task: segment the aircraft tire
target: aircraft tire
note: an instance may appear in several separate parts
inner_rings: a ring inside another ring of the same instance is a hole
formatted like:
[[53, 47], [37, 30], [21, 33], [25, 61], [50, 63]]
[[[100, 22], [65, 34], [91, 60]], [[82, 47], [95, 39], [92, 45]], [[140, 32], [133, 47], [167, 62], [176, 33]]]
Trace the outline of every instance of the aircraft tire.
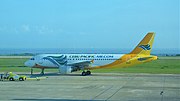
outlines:
[[84, 70], [82, 73], [82, 76], [86, 76], [86, 72]]
[[87, 75], [91, 75], [91, 71], [87, 71], [86, 74]]

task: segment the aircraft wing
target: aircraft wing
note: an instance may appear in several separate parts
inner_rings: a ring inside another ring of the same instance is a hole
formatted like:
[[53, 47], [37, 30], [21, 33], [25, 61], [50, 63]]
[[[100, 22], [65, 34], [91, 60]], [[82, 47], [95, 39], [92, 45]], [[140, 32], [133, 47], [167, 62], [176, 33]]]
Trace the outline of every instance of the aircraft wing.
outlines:
[[93, 60], [89, 61], [80, 61], [73, 63], [67, 64], [68, 66], [77, 67], [87, 67], [94, 62], [93, 61]]

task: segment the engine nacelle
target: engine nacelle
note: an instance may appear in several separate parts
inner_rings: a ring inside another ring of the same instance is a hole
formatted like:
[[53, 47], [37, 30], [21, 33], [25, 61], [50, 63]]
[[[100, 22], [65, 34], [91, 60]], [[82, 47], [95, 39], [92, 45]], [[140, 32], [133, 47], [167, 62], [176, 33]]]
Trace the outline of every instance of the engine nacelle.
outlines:
[[67, 74], [72, 72], [72, 70], [71, 66], [69, 66], [61, 65], [59, 68], [59, 72], [62, 74]]

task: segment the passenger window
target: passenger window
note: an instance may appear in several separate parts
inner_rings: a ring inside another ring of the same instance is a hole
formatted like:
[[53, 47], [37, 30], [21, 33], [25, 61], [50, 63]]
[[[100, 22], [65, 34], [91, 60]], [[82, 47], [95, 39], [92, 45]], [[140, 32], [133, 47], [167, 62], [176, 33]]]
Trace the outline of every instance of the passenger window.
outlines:
[[32, 60], [36, 60], [33, 58], [29, 59]]

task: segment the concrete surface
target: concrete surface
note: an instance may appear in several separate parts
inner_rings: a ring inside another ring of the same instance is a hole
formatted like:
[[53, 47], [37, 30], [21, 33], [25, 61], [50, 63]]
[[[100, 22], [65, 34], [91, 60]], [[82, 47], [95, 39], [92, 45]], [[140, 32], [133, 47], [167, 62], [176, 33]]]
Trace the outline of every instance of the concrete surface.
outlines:
[[[180, 101], [180, 75], [176, 74], [172, 75], [164, 74], [137, 74], [129, 73], [131, 74], [107, 73], [96, 73], [90, 76], [81, 76], [76, 73], [67, 75], [53, 74], [45, 74], [49, 78], [38, 81], [22, 81], [24, 82], [16, 81], [11, 82], [9, 81], [0, 81], [0, 100], [17, 100], [23, 101], [21, 100], [30, 101], [50, 101], [48, 100], [57, 101], [92, 101], [90, 100], [99, 101], [155, 101]], [[38, 74], [34, 76], [39, 76]]]

